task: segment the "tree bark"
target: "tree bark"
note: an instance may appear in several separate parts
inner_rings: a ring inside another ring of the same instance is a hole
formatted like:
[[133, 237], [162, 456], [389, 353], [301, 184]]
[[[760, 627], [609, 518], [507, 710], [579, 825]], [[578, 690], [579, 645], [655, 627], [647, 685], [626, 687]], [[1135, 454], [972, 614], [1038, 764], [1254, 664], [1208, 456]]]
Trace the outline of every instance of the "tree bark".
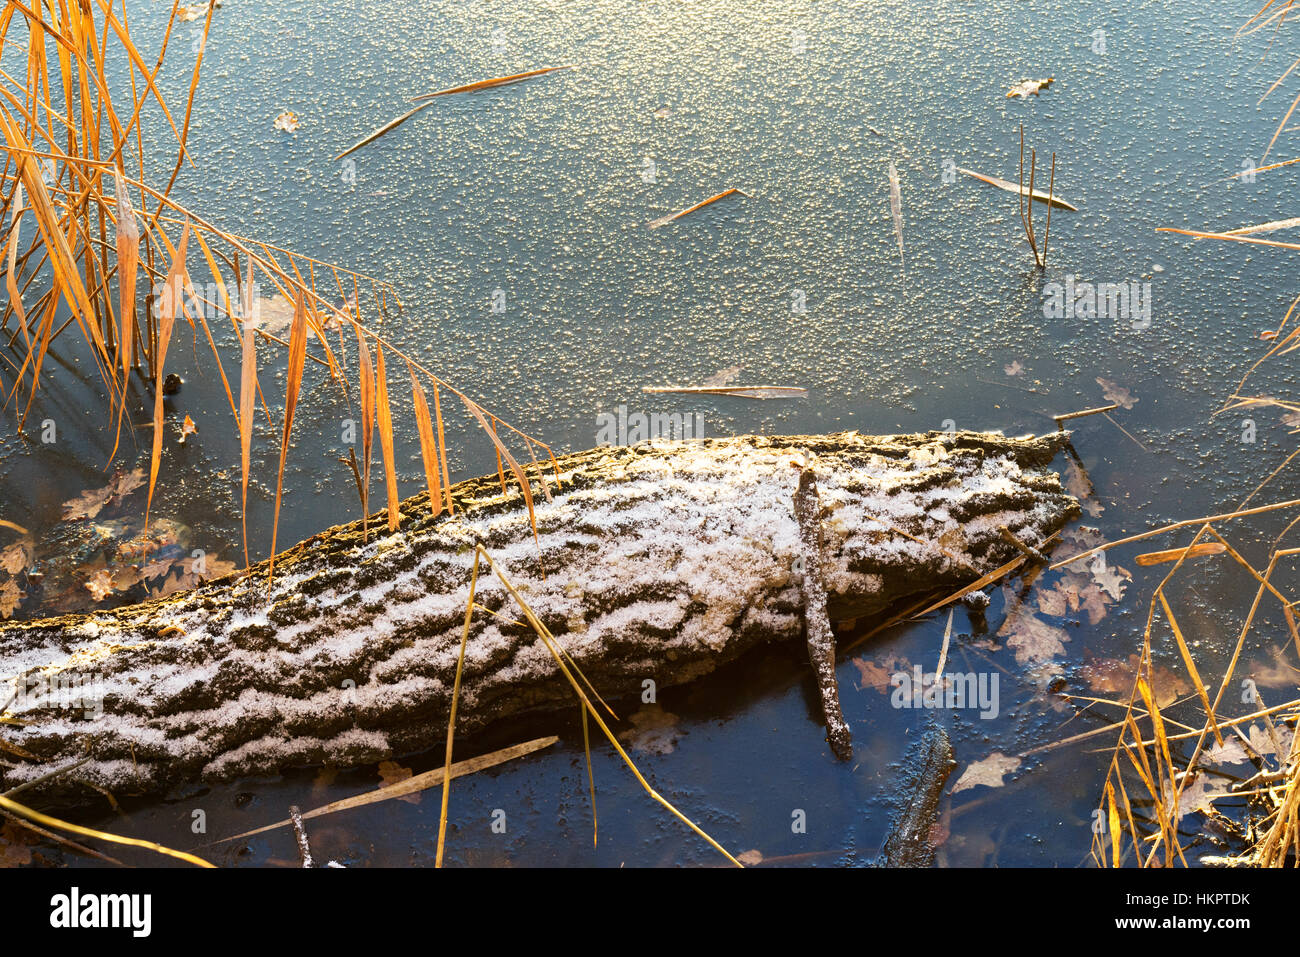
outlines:
[[[831, 620], [877, 614], [911, 594], [966, 584], [1017, 554], [999, 528], [1036, 547], [1079, 512], [1050, 466], [1067, 435], [1018, 440], [978, 432], [869, 437], [850, 432], [822, 436], [748, 437], [595, 449], [561, 457], [548, 502], [535, 475], [536, 541], [517, 485], [503, 495], [497, 475], [462, 482], [453, 488], [455, 515], [432, 516], [426, 492], [403, 501], [401, 527], [389, 534], [383, 511], [370, 518], [368, 540], [359, 521], [328, 529], [278, 556], [272, 581], [265, 563], [185, 593], [115, 610], [0, 626], [0, 703], [16, 692], [0, 727], [0, 790], [40, 776], [60, 763], [92, 756], [76, 776], [118, 792], [144, 791], [310, 764], [356, 765], [428, 748], [444, 738], [475, 544], [483, 543], [601, 695], [607, 698], [693, 680], [764, 642], [800, 636], [804, 601], [794, 563], [802, 549], [792, 501], [806, 457], [821, 493], [822, 569]], [[477, 601], [498, 614], [474, 613], [462, 683], [457, 731], [471, 730], [502, 717], [573, 704], [572, 692], [497, 580], [480, 575]], [[64, 776], [39, 787], [67, 786]]]

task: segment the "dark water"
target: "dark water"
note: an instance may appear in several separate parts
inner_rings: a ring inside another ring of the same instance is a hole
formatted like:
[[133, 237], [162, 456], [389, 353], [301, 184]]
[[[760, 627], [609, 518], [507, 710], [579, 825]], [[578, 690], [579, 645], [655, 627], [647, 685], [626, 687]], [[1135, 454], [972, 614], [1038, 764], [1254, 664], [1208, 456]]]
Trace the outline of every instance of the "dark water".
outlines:
[[[1243, 183], [1224, 178], [1258, 162], [1289, 100], [1255, 101], [1290, 61], [1256, 40], [1232, 41], [1253, 3], [1134, 2], [791, 3], [424, 2], [397, 4], [328, 3], [227, 4], [215, 14], [189, 144], [196, 165], [182, 172], [175, 198], [229, 229], [388, 279], [404, 302], [382, 331], [492, 410], [561, 451], [593, 445], [599, 414], [616, 410], [702, 414], [707, 434], [995, 428], [1016, 434], [1053, 428], [1051, 415], [1103, 404], [1102, 377], [1129, 391], [1132, 407], [1077, 422], [1074, 442], [1104, 510], [1086, 519], [1107, 539], [1234, 506], [1295, 447], [1276, 408], [1215, 416], [1295, 295], [1287, 251], [1159, 235], [1157, 226], [1227, 229], [1291, 216], [1289, 168]], [[900, 765], [930, 718], [865, 687], [853, 656], [935, 665], [946, 620], [942, 615], [884, 632], [843, 660], [838, 675], [858, 754], [847, 766], [831, 759], [818, 720], [813, 682], [798, 644], [759, 655], [693, 687], [663, 690], [672, 753], [632, 752], [649, 781], [726, 847], [812, 866], [870, 861], [902, 797]], [[607, 745], [594, 750], [601, 841], [593, 849], [580, 726], [574, 713], [462, 741], [459, 756], [554, 732], [561, 744], [510, 766], [458, 780], [452, 790], [449, 858], [457, 864], [713, 865], [721, 858], [646, 797]], [[1167, 569], [1134, 566], [1134, 553], [1178, 540], [1111, 553], [1134, 578], [1097, 624], [1068, 615], [1066, 653], [1036, 669], [983, 646], [964, 610], [956, 612], [951, 669], [1000, 675], [1000, 716], [940, 712], [963, 770], [996, 752], [1014, 756], [1112, 719], [1113, 708], [1083, 714], [1043, 689], [1055, 678], [1088, 695], [1077, 666], [1136, 652], [1151, 592]], [[1003, 788], [969, 787], [942, 799], [945, 864], [1074, 866], [1086, 861], [1110, 737], [1027, 756]], [[37, 415], [58, 421], [61, 441], [46, 447], [6, 435], [0, 487], [3, 515], [49, 535], [63, 501], [107, 482], [102, 467], [112, 440], [83, 356], [68, 340]], [[238, 443], [221, 387], [182, 335], [171, 352], [186, 385], [168, 407], [200, 430], [184, 447], [169, 441], [155, 511], [191, 527], [195, 545], [233, 560], [239, 550]], [[378, 784], [375, 768], [317, 781], [311, 772], [238, 784], [80, 818], [94, 826], [191, 847], [193, 811], [205, 811], [209, 838], [236, 833]], [[347, 403], [311, 372], [288, 465], [280, 541], [292, 542], [358, 513], [351, 475], [337, 464]], [[310, 828], [318, 854], [357, 867], [432, 863], [439, 795], [331, 816]], [[1172, 588], [1203, 672], [1216, 676], [1235, 639], [1251, 584], [1238, 569], [1215, 559]], [[950, 172], [955, 165], [1014, 180], [1020, 123], [1041, 160], [1056, 151], [1056, 191], [1080, 212], [1053, 212], [1047, 275], [1034, 270], [1012, 196]], [[1082, 282], [1151, 283], [1150, 326], [1119, 318], [1045, 318], [1042, 287], [1070, 275]], [[580, 68], [485, 93], [447, 98], [341, 164], [330, 157], [407, 108], [409, 95], [565, 62]], [[643, 386], [698, 382], [735, 365], [741, 382], [806, 386], [808, 399], [786, 402], [643, 395]], [[249, 499], [256, 557], [267, 554], [276, 457], [274, 431], [262, 423]], [[296, 858], [291, 835], [283, 830], [210, 852], [218, 864], [272, 864]], [[452, 469], [460, 478], [492, 469], [491, 448], [458, 419], [452, 427]], [[199, 24], [180, 24], [162, 88], [182, 103]], [[1289, 516], [1234, 525], [1234, 543], [1257, 564]], [[1262, 661], [1284, 633], [1281, 616], [1266, 609], [1247, 645], [1247, 661]], [[133, 30], [153, 57], [166, 5], [133, 3]], [[902, 274], [889, 211], [889, 161], [900, 173], [907, 266]], [[746, 192], [655, 231], [645, 223], [733, 186]], [[1263, 369], [1248, 394], [1293, 392], [1292, 366], [1283, 358]], [[414, 429], [398, 434], [403, 495], [422, 479]], [[1006, 99], [1012, 83], [1053, 76], [1039, 97]], [[1283, 471], [1259, 501], [1296, 497], [1295, 475]], [[147, 456], [147, 428], [121, 454], [127, 466]], [[282, 109], [302, 117], [294, 135], [272, 128]], [[998, 590], [987, 617], [996, 632], [1006, 612]], [[402, 761], [418, 773], [441, 760], [427, 754]], [[1176, 668], [1176, 650], [1160, 637], [1158, 659]], [[170, 136], [155, 115], [146, 126], [160, 145]], [[396, 396], [395, 417], [410, 423], [409, 399]], [[1289, 132], [1268, 161], [1294, 155]], [[284, 382], [262, 373], [273, 404]]]

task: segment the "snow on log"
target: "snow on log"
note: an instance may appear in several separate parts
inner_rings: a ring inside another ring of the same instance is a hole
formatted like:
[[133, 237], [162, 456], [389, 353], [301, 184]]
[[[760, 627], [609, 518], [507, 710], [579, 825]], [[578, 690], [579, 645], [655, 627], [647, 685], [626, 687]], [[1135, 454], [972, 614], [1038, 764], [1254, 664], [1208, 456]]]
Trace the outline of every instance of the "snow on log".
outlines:
[[[850, 432], [819, 436], [747, 437], [594, 449], [561, 457], [550, 503], [534, 479], [540, 551], [517, 486], [503, 496], [496, 474], [454, 486], [455, 514], [431, 517], [425, 492], [401, 504], [401, 526], [389, 534], [383, 511], [370, 519], [368, 541], [360, 521], [328, 529], [281, 554], [269, 585], [266, 565], [137, 606], [0, 625], [0, 712], [0, 786], [3, 790], [90, 755], [74, 777], [126, 794], [313, 764], [357, 765], [429, 748], [444, 738], [474, 548], [481, 541], [605, 699], [638, 692], [647, 678], [662, 687], [696, 679], [764, 642], [795, 638], [803, 633], [804, 599], [795, 561], [802, 554], [793, 498], [806, 460], [818, 487], [823, 545], [822, 575], [831, 619], [871, 617], [912, 594], [964, 585], [1017, 555], [1000, 528], [1035, 547], [1079, 513], [1050, 466], [1067, 434], [1025, 439], [966, 432], [874, 437]], [[499, 718], [574, 704], [571, 690], [495, 578], [480, 577], [478, 601], [500, 615], [475, 614], [465, 663], [457, 732], [473, 730]], [[40, 785], [41, 790], [73, 788], [71, 774]]]

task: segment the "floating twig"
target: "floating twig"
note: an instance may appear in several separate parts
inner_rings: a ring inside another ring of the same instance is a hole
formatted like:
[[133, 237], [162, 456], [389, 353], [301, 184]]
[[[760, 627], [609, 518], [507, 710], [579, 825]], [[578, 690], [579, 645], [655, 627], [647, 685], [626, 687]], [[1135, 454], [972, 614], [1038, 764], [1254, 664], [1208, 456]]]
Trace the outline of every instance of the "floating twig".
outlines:
[[801, 586], [804, 607], [803, 613], [808, 654], [817, 681], [829, 745], [838, 759], [847, 760], [852, 757], [851, 733], [840, 706], [835, 668], [836, 650], [835, 638], [827, 616], [827, 595], [822, 570], [824, 555], [819, 499], [813, 469], [806, 467], [801, 469], [793, 509], [797, 524], [800, 547], [799, 556], [803, 566]]
[[706, 394], [759, 399], [779, 399], [806, 398], [807, 388], [760, 385], [746, 386], [715, 387], [705, 386], [685, 387], [681, 386], [643, 387], [643, 392], [654, 394]]
[[297, 805], [291, 805], [289, 809], [291, 819], [295, 833], [301, 861], [303, 868], [313, 868], [313, 863], [308, 840], [303, 823], [300, 810]]
[[733, 194], [738, 194], [747, 198], [753, 198], [748, 194], [737, 188], [730, 188], [683, 210], [652, 221], [647, 224], [648, 228], [654, 229], [666, 224]]
[[[444, 776], [445, 769], [441, 766], [398, 782], [331, 803], [301, 814], [301, 819], [306, 820], [419, 792], [442, 784], [445, 779], [452, 779], [512, 760], [553, 745], [559, 740], [556, 736], [550, 736], [526, 742], [453, 764], [448, 775]], [[221, 843], [245, 838], [293, 824], [292, 817], [212, 843]]]
[[1119, 407], [1117, 402], [1106, 406], [1088, 409], [1061, 415], [1053, 415], [1052, 418], [1057, 424], [1058, 431], [1062, 430], [1062, 423], [1066, 421], [1074, 419], [1111, 411]]

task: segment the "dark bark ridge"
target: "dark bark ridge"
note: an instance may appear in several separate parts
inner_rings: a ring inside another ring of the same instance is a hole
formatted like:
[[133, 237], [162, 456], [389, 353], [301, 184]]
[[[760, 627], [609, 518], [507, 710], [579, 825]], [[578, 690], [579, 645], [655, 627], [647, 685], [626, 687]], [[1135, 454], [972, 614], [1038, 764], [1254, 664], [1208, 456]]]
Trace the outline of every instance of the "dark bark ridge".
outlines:
[[[25, 724], [0, 723], [0, 791], [90, 754], [76, 776], [109, 789], [132, 792], [313, 764], [357, 765], [428, 748], [444, 737], [475, 544], [482, 543], [598, 690], [606, 698], [693, 680], [761, 643], [802, 634], [802, 576], [792, 569], [802, 550], [792, 502], [804, 463], [817, 477], [823, 542], [822, 575], [832, 620], [876, 614], [916, 592], [964, 585], [1017, 555], [999, 528], [1036, 547], [1079, 513], [1050, 464], [1067, 440], [1064, 432], [1028, 440], [970, 432], [875, 436], [850, 432], [815, 436], [747, 437], [594, 449], [560, 457], [549, 503], [534, 477], [538, 542], [517, 486], [502, 494], [497, 475], [462, 482], [453, 488], [456, 514], [431, 517], [426, 492], [402, 502], [399, 530], [387, 532], [385, 511], [370, 517], [368, 540], [359, 521], [331, 528], [282, 553], [269, 583], [265, 564], [181, 594], [109, 611], [0, 626], [0, 704], [17, 691], [4, 716]], [[573, 693], [498, 581], [480, 575], [477, 601], [500, 615], [475, 614], [466, 657], [457, 730], [471, 730], [501, 717], [574, 704]], [[86, 692], [68, 707], [70, 685]]]

